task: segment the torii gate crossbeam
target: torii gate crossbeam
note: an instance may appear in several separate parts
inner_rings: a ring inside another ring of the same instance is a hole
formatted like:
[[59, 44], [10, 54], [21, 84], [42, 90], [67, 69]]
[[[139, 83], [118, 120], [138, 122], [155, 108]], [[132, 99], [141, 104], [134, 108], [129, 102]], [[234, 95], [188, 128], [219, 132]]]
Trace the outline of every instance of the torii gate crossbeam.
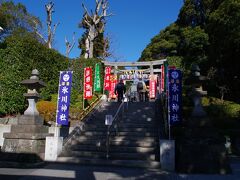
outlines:
[[143, 66], [147, 66], [162, 65], [166, 60], [167, 62], [167, 59], [163, 59], [161, 60], [150, 61], [142, 62], [115, 62], [103, 61], [104, 65], [107, 66], [114, 66], [112, 67], [116, 66], [131, 67]]

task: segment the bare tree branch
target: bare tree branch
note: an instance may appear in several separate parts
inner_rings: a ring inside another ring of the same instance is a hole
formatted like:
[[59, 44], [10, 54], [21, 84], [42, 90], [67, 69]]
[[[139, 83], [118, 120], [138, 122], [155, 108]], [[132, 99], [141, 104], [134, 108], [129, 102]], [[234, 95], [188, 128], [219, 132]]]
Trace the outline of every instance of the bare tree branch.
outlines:
[[88, 26], [89, 28], [91, 26], [90, 22], [87, 18], [89, 17], [86, 15], [85, 14], [84, 21]]
[[96, 0], [96, 5], [95, 14], [98, 14], [100, 9], [102, 5], [102, 0], [98, 1], [99, 0]]
[[35, 20], [33, 20], [34, 26], [34, 31], [46, 44], [47, 42], [47, 41], [44, 37], [38, 30], [39, 22], [38, 22]]
[[66, 53], [66, 55], [68, 58], [71, 51], [75, 45], [75, 31], [73, 34], [73, 38], [72, 43], [69, 42], [65, 36]]
[[85, 3], [82, 3], [82, 7], [83, 7], [86, 14], [90, 17], [91, 17], [87, 9], [84, 4]]
[[60, 23], [59, 22], [55, 24], [52, 32], [52, 41], [55, 35], [56, 31], [56, 30], [58, 26]]

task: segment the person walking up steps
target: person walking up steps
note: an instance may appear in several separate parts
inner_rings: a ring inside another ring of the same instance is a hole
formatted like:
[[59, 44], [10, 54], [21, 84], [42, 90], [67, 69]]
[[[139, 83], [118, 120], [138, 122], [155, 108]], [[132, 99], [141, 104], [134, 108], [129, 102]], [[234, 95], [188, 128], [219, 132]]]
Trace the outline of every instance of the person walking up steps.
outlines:
[[146, 92], [147, 90], [146, 85], [144, 81], [139, 81], [137, 85], [137, 89], [139, 98], [139, 101], [145, 101], [146, 99]]
[[124, 84], [122, 78], [117, 85], [116, 85], [114, 93], [117, 94], [118, 98], [118, 102], [121, 102], [123, 99], [123, 94], [127, 93], [126, 92], [126, 88]]

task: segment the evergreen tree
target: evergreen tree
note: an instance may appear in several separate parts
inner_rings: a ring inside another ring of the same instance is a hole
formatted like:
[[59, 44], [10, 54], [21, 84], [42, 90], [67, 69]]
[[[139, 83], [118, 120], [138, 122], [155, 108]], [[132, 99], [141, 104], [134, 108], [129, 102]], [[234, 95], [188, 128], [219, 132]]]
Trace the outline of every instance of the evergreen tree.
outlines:
[[227, 87], [229, 90], [228, 98], [240, 99], [240, 94], [238, 89], [240, 86], [240, 72], [239, 74], [240, 64], [238, 58], [240, 55], [240, 9], [240, 0], [185, 0], [177, 19], [176, 22], [170, 25], [155, 36], [143, 51], [139, 60], [142, 61], [154, 60], [162, 58], [167, 58], [171, 64], [172, 63], [179, 65], [184, 69], [190, 69], [192, 64], [199, 64], [203, 74], [211, 74], [211, 84], [214, 84], [213, 93], [215, 95], [219, 93], [216, 87], [221, 86]]
[[41, 23], [40, 20], [36, 17], [28, 13], [28, 12], [25, 6], [22, 4], [21, 3], [15, 4], [11, 1], [2, 1], [4, 0], [0, 1], [0, 27], [4, 28], [3, 29], [0, 33], [1, 38], [3, 38], [10, 34], [15, 30], [19, 28], [21, 28], [25, 29], [30, 32], [34, 32], [35, 30], [36, 23], [38, 23], [41, 27]]

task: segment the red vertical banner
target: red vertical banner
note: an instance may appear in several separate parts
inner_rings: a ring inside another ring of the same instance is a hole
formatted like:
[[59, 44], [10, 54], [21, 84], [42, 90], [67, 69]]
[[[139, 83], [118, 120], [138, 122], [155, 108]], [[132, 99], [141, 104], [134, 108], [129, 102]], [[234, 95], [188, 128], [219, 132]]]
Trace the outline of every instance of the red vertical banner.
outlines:
[[86, 67], [88, 68], [84, 68], [84, 99], [91, 99], [92, 97], [92, 68], [90, 67]]
[[104, 84], [104, 90], [106, 90], [110, 91], [111, 89], [111, 83], [110, 79], [111, 73], [111, 67], [105, 67], [105, 71]]
[[114, 93], [115, 87], [117, 83], [117, 75], [110, 75], [110, 86], [109, 97], [112, 98], [116, 98], [116, 95]]
[[156, 97], [156, 89], [157, 79], [156, 75], [150, 75], [149, 88], [149, 98], [151, 98], [151, 99]]
[[164, 69], [164, 65], [162, 65], [161, 68], [161, 72], [160, 85], [161, 83], [160, 88], [160, 92], [164, 92], [164, 87], [165, 87], [164, 83], [165, 79], [165, 73], [164, 75], [165, 70]]

